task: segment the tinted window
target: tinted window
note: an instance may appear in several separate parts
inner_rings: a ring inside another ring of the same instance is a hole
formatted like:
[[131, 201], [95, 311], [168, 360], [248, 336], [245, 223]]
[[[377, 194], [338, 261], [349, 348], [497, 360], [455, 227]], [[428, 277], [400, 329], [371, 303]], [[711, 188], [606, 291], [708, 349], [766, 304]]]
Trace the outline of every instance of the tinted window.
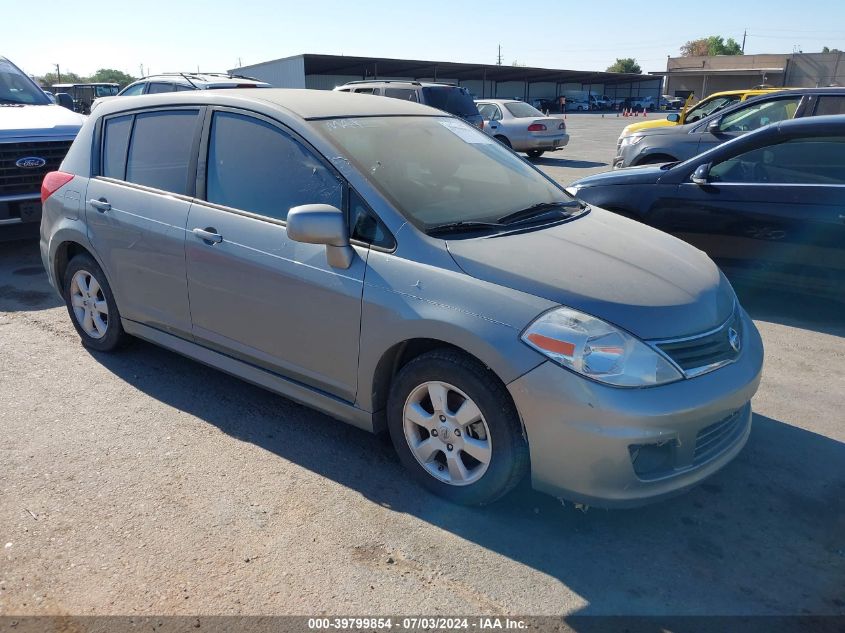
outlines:
[[357, 192], [351, 191], [350, 196], [350, 215], [351, 237], [355, 239], [388, 249], [392, 249], [395, 245], [393, 237], [381, 221], [363, 200]]
[[102, 176], [123, 180], [125, 176], [126, 160], [133, 115], [107, 119], [104, 128]]
[[154, 82], [149, 84], [149, 88], [146, 94], [153, 94], [173, 92], [175, 88], [174, 84], [170, 83], [158, 83]]
[[133, 96], [142, 94], [146, 83], [143, 82], [127, 87], [123, 92], [119, 93], [122, 96]]
[[794, 116], [802, 96], [798, 95], [790, 98], [776, 99], [753, 103], [724, 116], [718, 129], [723, 132], [742, 132], [754, 130], [772, 123], [790, 119]]
[[512, 102], [504, 104], [506, 109], [515, 117], [520, 118], [524, 118], [544, 116], [541, 112], [529, 104], [522, 102]]
[[462, 117], [478, 115], [478, 111], [469, 93], [464, 89], [456, 87], [446, 86], [439, 86], [435, 87], [426, 87], [422, 88], [425, 103], [430, 106]]
[[132, 136], [127, 167], [126, 181], [180, 194], [187, 194], [188, 170], [198, 116], [197, 110], [151, 112], [137, 115]]
[[378, 94], [379, 90], [376, 88], [357, 88], [356, 90], [355, 88], [355, 93], [364, 94]]
[[712, 167], [710, 173], [711, 180], [722, 182], [788, 184], [845, 184], [845, 137], [816, 137], [795, 139], [776, 145], [755, 149], [725, 161]]
[[407, 100], [417, 102], [418, 100], [416, 90], [403, 88], [386, 88], [384, 92], [384, 96], [403, 100]]
[[177, 84], [176, 86], [175, 84], [175, 91], [189, 91], [194, 90], [194, 88], [190, 86]]
[[818, 99], [815, 115], [830, 115], [845, 114], [845, 96], [820, 96]]
[[247, 116], [220, 112], [214, 114], [208, 153], [207, 184], [207, 199], [211, 202], [256, 213], [284, 221], [290, 208], [305, 204], [324, 203], [340, 208], [342, 204], [342, 187], [340, 181], [302, 144], [273, 125]]

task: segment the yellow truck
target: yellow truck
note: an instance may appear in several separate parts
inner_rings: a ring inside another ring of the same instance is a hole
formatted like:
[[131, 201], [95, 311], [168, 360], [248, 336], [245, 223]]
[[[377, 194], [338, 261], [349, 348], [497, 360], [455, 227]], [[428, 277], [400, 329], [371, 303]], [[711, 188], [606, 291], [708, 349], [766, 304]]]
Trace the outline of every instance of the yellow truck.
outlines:
[[711, 94], [691, 107], [689, 98], [680, 113], [669, 114], [665, 119], [658, 119], [646, 120], [626, 126], [620, 134], [620, 138], [627, 136], [644, 129], [675, 125], [681, 125], [694, 122], [735, 103], [760, 95], [781, 91], [787, 88], [757, 88], [753, 89], [725, 91]]

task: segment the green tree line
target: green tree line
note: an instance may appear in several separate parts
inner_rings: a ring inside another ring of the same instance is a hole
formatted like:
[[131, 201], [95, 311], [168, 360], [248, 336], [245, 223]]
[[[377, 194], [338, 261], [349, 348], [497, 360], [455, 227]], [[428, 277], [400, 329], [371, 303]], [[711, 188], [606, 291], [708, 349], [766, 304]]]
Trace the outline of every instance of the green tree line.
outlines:
[[54, 84], [61, 83], [96, 83], [100, 82], [111, 83], [118, 83], [122, 88], [137, 79], [133, 76], [116, 69], [99, 69], [94, 74], [89, 77], [79, 75], [71, 71], [62, 71], [60, 78], [53, 72], [35, 78], [46, 90]]

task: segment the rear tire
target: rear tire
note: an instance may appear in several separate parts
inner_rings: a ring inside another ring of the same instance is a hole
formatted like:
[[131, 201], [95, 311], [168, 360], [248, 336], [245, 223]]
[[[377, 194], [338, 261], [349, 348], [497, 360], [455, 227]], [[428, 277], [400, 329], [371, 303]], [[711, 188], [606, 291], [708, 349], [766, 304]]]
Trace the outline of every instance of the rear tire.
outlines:
[[483, 505], [495, 501], [514, 488], [529, 470], [529, 452], [516, 409], [505, 387], [492, 371], [464, 353], [446, 348], [425, 353], [406, 364], [393, 380], [388, 400], [387, 423], [392, 442], [403, 464], [417, 482], [435, 494], [464, 505]]
[[113, 294], [103, 271], [93, 258], [86, 254], [78, 254], [70, 261], [65, 272], [63, 282], [63, 293], [70, 318], [84, 346], [97, 351], [110, 352], [121, 346], [128, 337], [122, 327], [120, 316]]
[[526, 153], [530, 158], [535, 159], [540, 157], [544, 154], [544, 150], [528, 150]]

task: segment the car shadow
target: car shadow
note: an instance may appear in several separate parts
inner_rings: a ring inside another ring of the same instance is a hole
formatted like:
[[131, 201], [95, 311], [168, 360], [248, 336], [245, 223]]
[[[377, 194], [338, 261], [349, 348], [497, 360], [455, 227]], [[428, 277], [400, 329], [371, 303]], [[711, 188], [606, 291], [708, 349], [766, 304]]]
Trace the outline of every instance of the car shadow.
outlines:
[[565, 168], [586, 169], [608, 166], [609, 163], [584, 160], [577, 160], [561, 158], [555, 158], [546, 156], [542, 156], [534, 159], [529, 159], [532, 164], [539, 166], [561, 167]]
[[[578, 615], [639, 614], [832, 614], [845, 612], [842, 590], [845, 582], [845, 445], [783, 421], [755, 414], [750, 440], [739, 457], [702, 485], [677, 498], [640, 509], [609, 511], [593, 509], [585, 513], [531, 490], [527, 481], [504, 499], [483, 509], [457, 506], [421, 491], [405, 476], [389, 442], [140, 340], [118, 355], [95, 354], [99, 362], [118, 377], [157, 400], [200, 419], [239, 440], [249, 442], [357, 492], [381, 506], [422, 520], [549, 576], [588, 603]], [[576, 618], [569, 626], [590, 630]]]
[[25, 239], [27, 240], [0, 241], [0, 310], [10, 312], [43, 310], [63, 305], [60, 299], [49, 283], [41, 260], [38, 239]]
[[778, 290], [744, 281], [731, 281], [741, 304], [753, 319], [810, 330], [845, 338], [845, 301], [782, 290]]

